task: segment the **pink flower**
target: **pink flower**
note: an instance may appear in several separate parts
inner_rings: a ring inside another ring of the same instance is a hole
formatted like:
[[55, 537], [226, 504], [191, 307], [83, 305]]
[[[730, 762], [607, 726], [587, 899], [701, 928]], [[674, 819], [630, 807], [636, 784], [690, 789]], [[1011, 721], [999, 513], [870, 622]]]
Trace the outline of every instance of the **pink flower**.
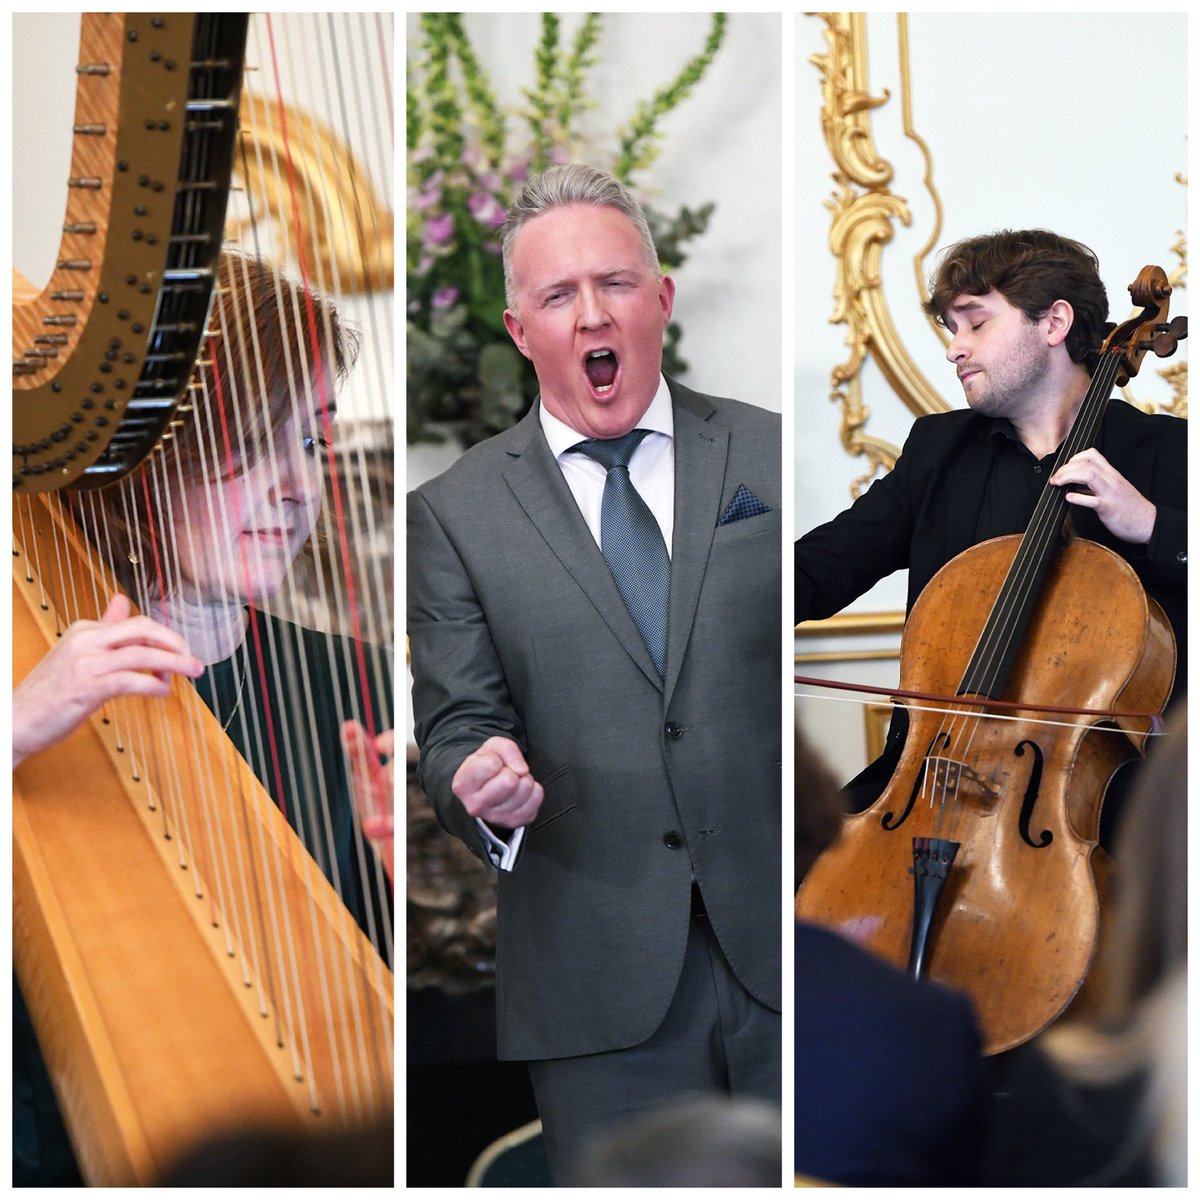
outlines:
[[443, 172], [439, 171], [422, 185], [421, 189], [413, 195], [410, 202], [412, 207], [417, 210], [424, 210], [436, 206], [441, 202], [442, 192], [440, 185]]
[[443, 309], [448, 308], [454, 304], [458, 298], [459, 292], [457, 288], [451, 287], [436, 289], [431, 298], [431, 304], [434, 309]]
[[424, 232], [424, 237], [426, 244], [436, 246], [443, 245], [451, 240], [454, 230], [453, 218], [448, 214], [439, 214], [429, 218], [426, 222]]
[[491, 193], [477, 192], [470, 196], [467, 203], [468, 209], [479, 223], [490, 229], [502, 226], [506, 218], [505, 210]]

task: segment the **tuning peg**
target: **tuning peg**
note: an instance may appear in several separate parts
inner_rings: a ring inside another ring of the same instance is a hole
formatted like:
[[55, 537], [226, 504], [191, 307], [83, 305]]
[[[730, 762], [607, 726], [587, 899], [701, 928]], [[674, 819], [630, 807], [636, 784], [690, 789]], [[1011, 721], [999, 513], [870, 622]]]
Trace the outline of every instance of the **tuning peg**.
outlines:
[[1157, 326], [1158, 330], [1152, 340], [1151, 345], [1157, 357], [1168, 357], [1174, 354], [1178, 346], [1178, 342], [1187, 337], [1187, 318], [1179, 315], [1168, 324]]

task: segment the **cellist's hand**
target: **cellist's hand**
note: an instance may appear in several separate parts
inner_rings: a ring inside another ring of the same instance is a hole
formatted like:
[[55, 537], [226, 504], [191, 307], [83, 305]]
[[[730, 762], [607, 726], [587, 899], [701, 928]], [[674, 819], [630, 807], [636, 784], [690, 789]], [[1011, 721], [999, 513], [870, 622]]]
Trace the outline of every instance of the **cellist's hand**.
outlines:
[[[1049, 479], [1050, 484], [1066, 487], [1065, 498], [1068, 503], [1093, 509], [1104, 526], [1116, 537], [1133, 544], [1145, 544], [1149, 542], [1154, 529], [1157, 512], [1156, 506], [1138, 491], [1095, 449], [1091, 448], [1074, 456]], [[1071, 485], [1083, 490], [1072, 490]]]

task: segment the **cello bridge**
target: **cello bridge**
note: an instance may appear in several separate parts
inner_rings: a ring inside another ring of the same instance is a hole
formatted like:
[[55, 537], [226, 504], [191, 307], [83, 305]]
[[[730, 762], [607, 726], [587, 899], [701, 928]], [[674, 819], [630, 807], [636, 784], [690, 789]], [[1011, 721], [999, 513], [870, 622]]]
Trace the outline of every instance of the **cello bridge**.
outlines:
[[1000, 797], [1000, 787], [986, 779], [967, 763], [943, 757], [929, 757], [926, 763], [926, 788], [930, 789], [930, 799], [951, 795], [958, 799], [966, 799], [973, 793], [983, 799], [995, 800]]

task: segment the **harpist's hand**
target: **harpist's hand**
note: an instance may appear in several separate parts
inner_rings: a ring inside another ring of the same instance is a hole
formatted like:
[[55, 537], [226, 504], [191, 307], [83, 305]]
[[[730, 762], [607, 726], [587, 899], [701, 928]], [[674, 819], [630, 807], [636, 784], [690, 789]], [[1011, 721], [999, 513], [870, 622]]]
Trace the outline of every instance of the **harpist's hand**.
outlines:
[[452, 781], [452, 790], [470, 815], [490, 825], [513, 829], [526, 825], [534, 818], [543, 801], [543, 788], [532, 776], [519, 746], [513, 740], [493, 736], [462, 762]]
[[1095, 449], [1091, 448], [1076, 455], [1051, 477], [1049, 483], [1067, 487], [1065, 499], [1071, 504], [1094, 509], [1101, 522], [1115, 537], [1134, 544], [1147, 544], [1153, 534], [1157, 513], [1156, 506], [1144, 496]]
[[127, 596], [114, 594], [101, 621], [80, 620], [69, 626], [57, 644], [13, 691], [13, 767], [30, 754], [42, 750], [68, 735], [105, 702], [119, 695], [166, 696], [172, 673], [195, 677], [203, 672], [204, 665], [189, 653], [186, 643], [177, 633], [145, 616], [130, 617], [132, 609]]
[[350, 764], [350, 783], [363, 832], [380, 857], [390, 879], [394, 879], [394, 771], [393, 767], [394, 731], [389, 729], [372, 739], [358, 722], [348, 721], [341, 726], [342, 742]]

